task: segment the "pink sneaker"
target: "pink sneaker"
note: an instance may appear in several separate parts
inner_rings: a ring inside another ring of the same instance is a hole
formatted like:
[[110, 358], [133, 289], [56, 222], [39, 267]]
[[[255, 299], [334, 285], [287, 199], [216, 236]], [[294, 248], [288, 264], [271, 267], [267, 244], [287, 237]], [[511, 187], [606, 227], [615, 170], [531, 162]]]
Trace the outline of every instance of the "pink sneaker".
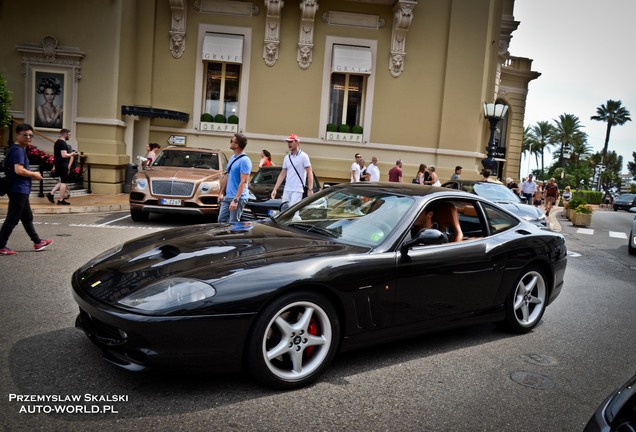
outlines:
[[5, 247], [1, 249], [0, 250], [0, 255], [13, 255], [17, 254], [17, 252], [9, 248]]
[[36, 244], [34, 244], [34, 247], [35, 251], [40, 251], [46, 249], [49, 245], [53, 243], [53, 240], [41, 240], [41, 242]]

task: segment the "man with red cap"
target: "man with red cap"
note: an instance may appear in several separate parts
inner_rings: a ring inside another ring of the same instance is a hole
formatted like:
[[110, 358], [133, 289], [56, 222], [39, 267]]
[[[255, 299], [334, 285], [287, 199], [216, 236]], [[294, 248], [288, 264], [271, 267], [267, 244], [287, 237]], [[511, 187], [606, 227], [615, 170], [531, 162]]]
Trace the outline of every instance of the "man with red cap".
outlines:
[[278, 177], [274, 188], [271, 195], [272, 200], [276, 197], [276, 192], [285, 178], [285, 186], [283, 192], [282, 200], [287, 202], [292, 206], [306, 196], [313, 196], [313, 173], [309, 157], [307, 154], [300, 149], [300, 138], [295, 134], [291, 134], [284, 140], [287, 142], [290, 153], [284, 158], [281, 171]]

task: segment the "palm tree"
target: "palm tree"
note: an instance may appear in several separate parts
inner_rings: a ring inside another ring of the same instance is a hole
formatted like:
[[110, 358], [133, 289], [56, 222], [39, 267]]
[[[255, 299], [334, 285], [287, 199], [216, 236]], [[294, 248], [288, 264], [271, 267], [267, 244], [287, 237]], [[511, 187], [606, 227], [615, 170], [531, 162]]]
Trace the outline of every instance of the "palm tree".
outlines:
[[566, 150], [570, 150], [579, 145], [587, 141], [587, 134], [580, 129], [585, 126], [582, 126], [578, 117], [572, 114], [564, 114], [560, 115], [558, 120], [554, 118], [554, 128], [552, 134], [552, 145], [560, 145], [560, 150], [558, 153], [561, 167], [565, 167], [565, 161], [564, 154]]
[[539, 152], [538, 148], [535, 143], [537, 138], [535, 137], [531, 126], [526, 126], [523, 131], [522, 153], [528, 153], [528, 170], [530, 166], [530, 158], [534, 155], [538, 168], [538, 161]]
[[597, 115], [591, 116], [591, 120], [602, 121], [607, 123], [606, 135], [602, 155], [602, 159], [601, 163], [604, 163], [606, 159], [610, 136], [612, 126], [620, 126], [631, 120], [629, 111], [623, 106], [621, 101], [608, 100], [606, 105], [597, 106]]
[[534, 139], [534, 145], [541, 156], [541, 169], [544, 173], [544, 152], [546, 147], [552, 144], [552, 139], [553, 131], [554, 127], [547, 121], [539, 121], [536, 125], [532, 126], [532, 130]]

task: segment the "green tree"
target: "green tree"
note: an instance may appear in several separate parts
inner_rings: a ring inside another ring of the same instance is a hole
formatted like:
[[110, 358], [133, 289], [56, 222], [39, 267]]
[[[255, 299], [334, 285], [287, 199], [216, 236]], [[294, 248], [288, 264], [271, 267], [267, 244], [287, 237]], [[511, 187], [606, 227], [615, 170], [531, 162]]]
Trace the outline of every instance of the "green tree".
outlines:
[[528, 140], [528, 145], [531, 150], [531, 153], [534, 153], [537, 158], [538, 163], [538, 156], [541, 155], [541, 168], [542, 174], [545, 170], [545, 160], [544, 155], [546, 147], [552, 145], [552, 139], [554, 128], [548, 121], [539, 121], [537, 124], [529, 127]]
[[632, 152], [633, 161], [628, 162], [627, 164], [627, 168], [629, 172], [630, 172], [632, 176], [632, 180], [636, 180], [636, 152]]
[[553, 119], [554, 123], [552, 135], [552, 144], [559, 149], [555, 152], [555, 156], [558, 156], [561, 167], [565, 167], [566, 158], [564, 156], [566, 152], [572, 152], [574, 147], [587, 142], [587, 134], [581, 130], [585, 126], [582, 126], [578, 117], [572, 114], [567, 114], [565, 113], [560, 115], [558, 119]]
[[10, 126], [11, 116], [9, 112], [12, 102], [12, 97], [11, 93], [7, 88], [7, 83], [5, 78], [0, 73], [0, 128]]
[[622, 101], [607, 100], [607, 103], [597, 107], [597, 115], [591, 116], [591, 120], [601, 121], [607, 123], [605, 140], [602, 155], [603, 157], [601, 163], [604, 163], [606, 158], [610, 137], [611, 130], [613, 126], [619, 126], [624, 125], [627, 121], [631, 121], [630, 113], [626, 108], [622, 106]]
[[538, 166], [538, 159], [539, 153], [537, 148], [533, 145], [535, 140], [532, 131], [531, 126], [526, 126], [523, 131], [522, 154], [528, 153], [528, 159], [534, 156]]

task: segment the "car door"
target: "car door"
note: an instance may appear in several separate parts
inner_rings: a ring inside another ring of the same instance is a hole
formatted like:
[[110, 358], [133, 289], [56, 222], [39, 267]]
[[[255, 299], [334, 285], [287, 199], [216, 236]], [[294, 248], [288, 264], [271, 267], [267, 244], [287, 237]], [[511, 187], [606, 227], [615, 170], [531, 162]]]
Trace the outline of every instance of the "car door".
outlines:
[[455, 319], [491, 307], [501, 281], [506, 259], [505, 250], [499, 242], [490, 236], [485, 217], [480, 206], [471, 201], [452, 201], [459, 211], [461, 228], [464, 232], [464, 240], [431, 246], [415, 246], [402, 253], [397, 263], [397, 291], [395, 325]]

